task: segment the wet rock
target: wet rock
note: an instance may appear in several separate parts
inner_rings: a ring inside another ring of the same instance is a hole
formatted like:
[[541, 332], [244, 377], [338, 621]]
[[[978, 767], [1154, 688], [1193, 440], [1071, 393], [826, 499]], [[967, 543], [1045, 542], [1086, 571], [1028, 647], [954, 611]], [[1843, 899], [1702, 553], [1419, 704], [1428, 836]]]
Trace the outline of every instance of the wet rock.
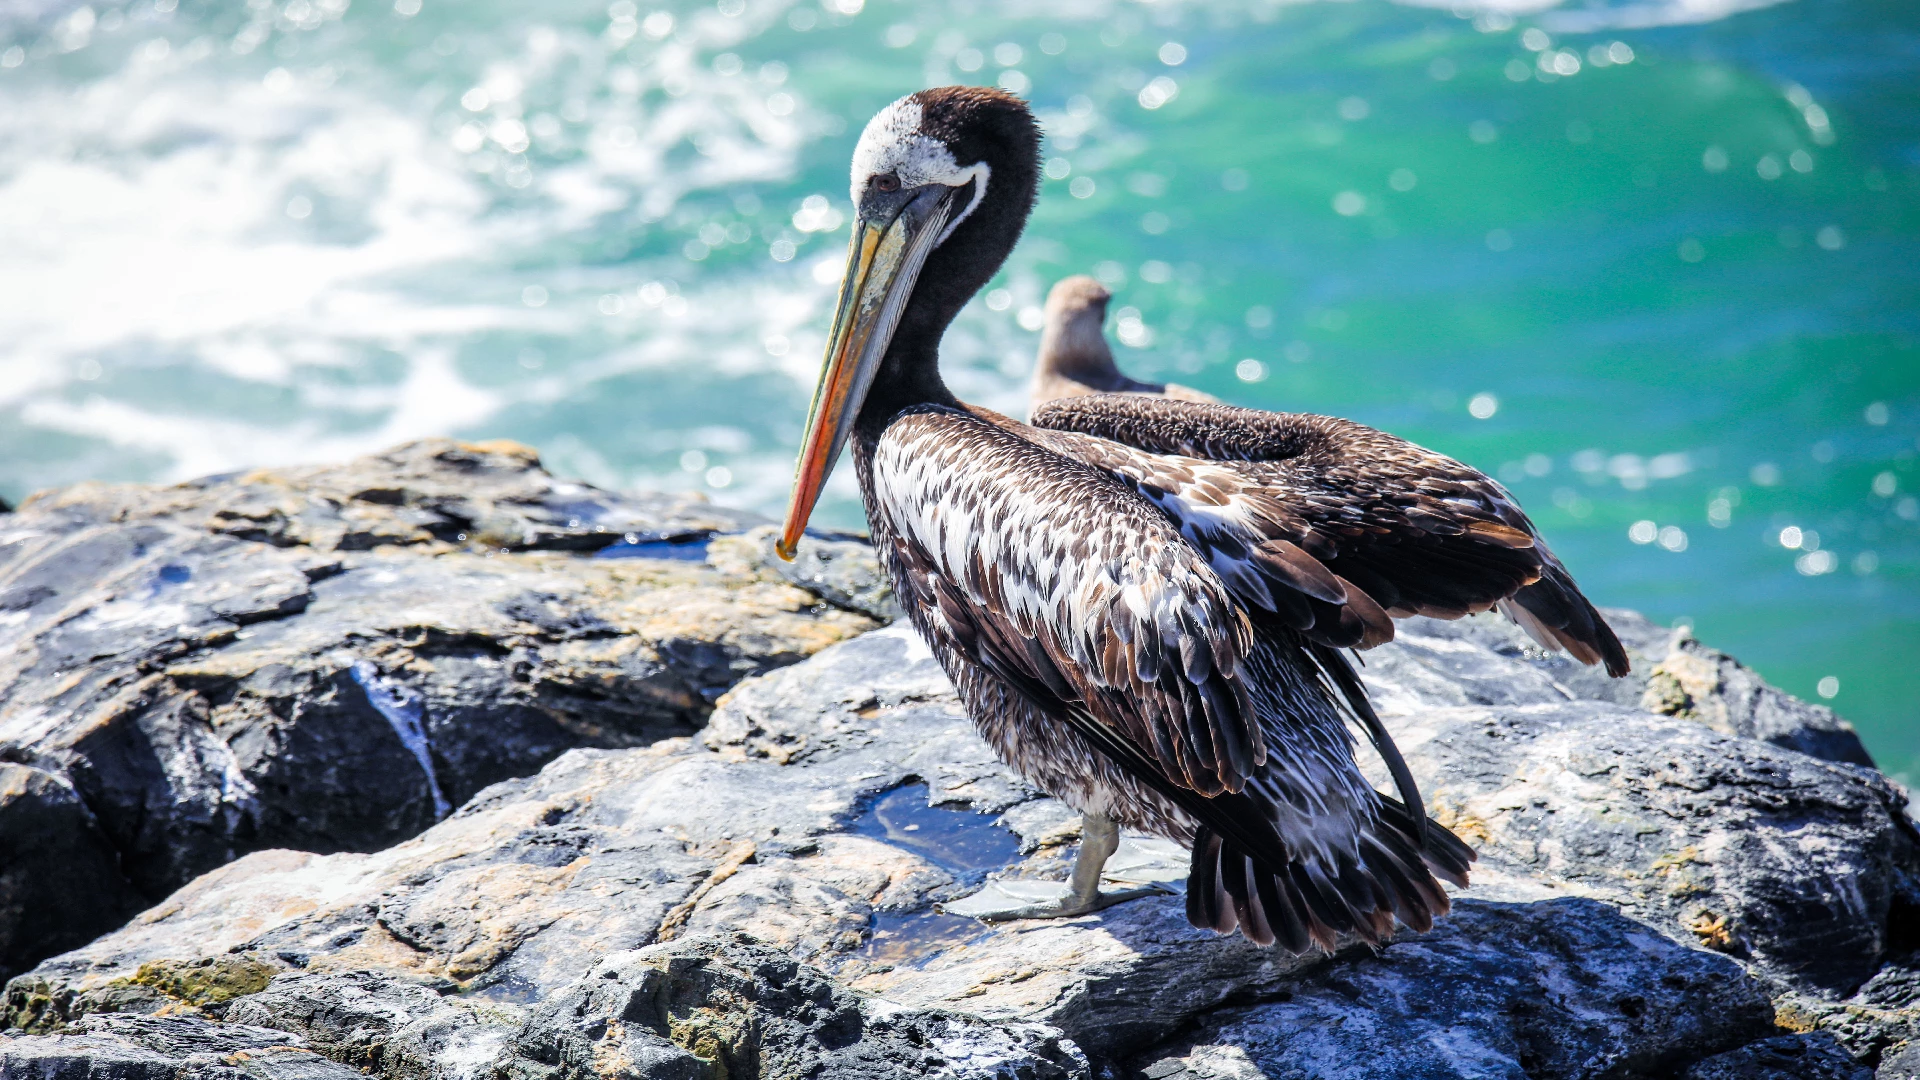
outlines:
[[[202, 877], [117, 933], [45, 963], [10, 986], [13, 1023], [51, 1027], [109, 1008], [129, 1008], [127, 986], [148, 964], [207, 956], [243, 957], [318, 973], [362, 969], [451, 981], [469, 995], [506, 1003], [547, 1000], [578, 976], [584, 959], [680, 936], [741, 932], [833, 973], [847, 985], [914, 1008], [962, 1011], [997, 1022], [1050, 1022], [1077, 1042], [1100, 1050], [1165, 1035], [1205, 1005], [1250, 992], [1310, 963], [1188, 928], [1178, 898], [1117, 908], [1100, 919], [1011, 931], [937, 913], [935, 903], [970, 893], [990, 870], [1053, 875], [1064, 869], [1073, 816], [1001, 767], [976, 736], [927, 651], [903, 627], [860, 637], [808, 664], [747, 684], [723, 704], [701, 744], [669, 740], [642, 751], [573, 750], [532, 778], [498, 783], [423, 835], [374, 854], [258, 852]], [[878, 804], [890, 791], [907, 817], [890, 834]], [[922, 812], [952, 817], [942, 836], [913, 816], [916, 801]]]
[[1765, 992], [1732, 961], [1678, 945], [1595, 901], [1565, 899], [1513, 905], [1464, 901], [1428, 934], [1404, 934], [1375, 957], [1362, 950], [1275, 987], [1272, 1002], [1214, 1013], [1198, 1033], [1141, 1060], [1139, 1073], [1154, 1080], [1251, 1080], [1263, 1077], [1311, 1077], [1317, 1080], [1396, 1080], [1407, 1077], [1471, 1080], [1660, 1075], [1771, 1033], [1773, 1010]]
[[[533, 772], [572, 746], [629, 747], [695, 731], [721, 693], [740, 679], [798, 660], [877, 623], [754, 564], [659, 558], [589, 558], [582, 551], [719, 535], [759, 520], [679, 495], [624, 496], [551, 479], [526, 447], [438, 440], [333, 467], [219, 477], [169, 488], [85, 485], [33, 497], [0, 529], [0, 756], [39, 780], [0, 784], [0, 823], [65, 816], [58, 843], [31, 845], [0, 874], [0, 976], [91, 938], [202, 873], [246, 853], [278, 846], [322, 853], [379, 849], [417, 833], [491, 783]], [[27, 899], [82, 896], [71, 904]]]

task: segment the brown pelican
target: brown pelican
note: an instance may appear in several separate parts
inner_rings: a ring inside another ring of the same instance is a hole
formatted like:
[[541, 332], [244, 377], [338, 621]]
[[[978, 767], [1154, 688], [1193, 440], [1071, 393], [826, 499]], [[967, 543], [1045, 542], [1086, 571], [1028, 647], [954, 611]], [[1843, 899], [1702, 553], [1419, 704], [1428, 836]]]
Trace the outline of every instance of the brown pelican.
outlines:
[[1102, 328], [1111, 294], [1096, 278], [1076, 274], [1055, 284], [1048, 296], [1031, 397], [1031, 407], [1035, 409], [1052, 400], [1114, 392], [1158, 394], [1179, 400], [1218, 404], [1218, 399], [1203, 392], [1175, 384], [1153, 384], [1132, 379], [1118, 370]]
[[[831, 466], [849, 442], [875, 545], [915, 626], [943, 664], [984, 737], [1012, 767], [1083, 814], [1083, 837], [1064, 896], [998, 911], [998, 917], [1075, 916], [1139, 893], [1101, 893], [1100, 872], [1122, 824], [1192, 845], [1186, 912], [1193, 924], [1300, 951], [1350, 932], [1377, 944], [1398, 919], [1422, 929], [1449, 906], [1435, 876], [1464, 886], [1472, 849], [1426, 818], [1417, 789], [1341, 650], [1389, 640], [1395, 615], [1458, 616], [1499, 606], [1542, 641], [1620, 674], [1627, 664], [1619, 643], [1499, 484], [1447, 458], [1349, 421], [1120, 394], [1069, 399], [1041, 408], [1031, 427], [955, 399], [941, 379], [936, 352], [945, 328], [1015, 246], [1035, 198], [1039, 133], [1024, 103], [998, 90], [954, 87], [912, 93], [867, 124], [853, 155], [851, 250], [803, 443], [780, 552], [790, 558]], [[1347, 720], [1361, 724], [1389, 767], [1399, 799], [1377, 793], [1357, 767]]]

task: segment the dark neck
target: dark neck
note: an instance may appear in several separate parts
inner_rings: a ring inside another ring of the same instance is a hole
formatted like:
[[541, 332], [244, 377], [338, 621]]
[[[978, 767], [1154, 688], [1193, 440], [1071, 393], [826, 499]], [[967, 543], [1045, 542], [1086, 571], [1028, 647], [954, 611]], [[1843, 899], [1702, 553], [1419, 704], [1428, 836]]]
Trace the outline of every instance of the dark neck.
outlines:
[[[960, 404], [942, 380], [938, 364], [939, 345], [947, 329], [964, 305], [992, 278], [1017, 242], [1032, 202], [1032, 181], [1022, 184], [1018, 168], [1008, 167], [1004, 173], [998, 167], [983, 204], [928, 256], [859, 416], [858, 426], [874, 438], [902, 410], [925, 404], [956, 406]], [[971, 193], [963, 189], [956, 200], [963, 207]]]
[[[1023, 110], [1007, 114], [1008, 123], [982, 125], [970, 159], [986, 161], [991, 169], [988, 191], [978, 207], [927, 258], [858, 419], [856, 429], [864, 439], [876, 440], [889, 422], [906, 409], [928, 404], [955, 407], [960, 404], [942, 380], [938, 365], [939, 344], [951, 322], [969, 300], [992, 279], [1018, 241], [1034, 202], [1038, 172], [1038, 136], [1030, 117]], [[956, 207], [965, 207], [973, 196], [970, 188], [956, 192]]]
[[960, 403], [945, 384], [938, 367], [938, 345], [945, 328], [944, 323], [929, 334], [917, 334], [910, 342], [897, 335], [887, 353], [857, 420], [857, 429], [868, 438], [876, 439], [892, 419], [907, 409], [928, 404], [958, 407]]

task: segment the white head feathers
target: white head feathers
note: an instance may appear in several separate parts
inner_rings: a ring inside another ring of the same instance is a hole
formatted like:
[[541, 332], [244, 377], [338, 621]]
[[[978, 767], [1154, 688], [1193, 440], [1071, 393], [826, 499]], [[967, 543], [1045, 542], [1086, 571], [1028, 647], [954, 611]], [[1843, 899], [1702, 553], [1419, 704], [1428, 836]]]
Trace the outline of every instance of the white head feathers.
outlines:
[[966, 208], [952, 219], [937, 242], [943, 242], [979, 206], [986, 192], [991, 171], [984, 161], [961, 167], [946, 143], [921, 131], [923, 114], [921, 104], [910, 96], [901, 98], [880, 111], [867, 124], [852, 155], [851, 197], [858, 207], [872, 177], [890, 173], [897, 177], [903, 190], [936, 183], [957, 188], [977, 179], [973, 196]]

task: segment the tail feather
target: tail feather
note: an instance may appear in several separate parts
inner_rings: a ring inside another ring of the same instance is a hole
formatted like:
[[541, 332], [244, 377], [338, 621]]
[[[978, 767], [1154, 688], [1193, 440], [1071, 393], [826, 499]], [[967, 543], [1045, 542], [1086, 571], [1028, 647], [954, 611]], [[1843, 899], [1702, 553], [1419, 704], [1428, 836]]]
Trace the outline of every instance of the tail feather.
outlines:
[[1302, 953], [1313, 945], [1332, 952], [1341, 934], [1351, 934], [1377, 947], [1390, 937], [1395, 919], [1421, 932], [1450, 909], [1450, 900], [1435, 877], [1463, 886], [1476, 853], [1449, 830], [1409, 813], [1401, 802], [1384, 797], [1372, 829], [1362, 836], [1358, 858], [1340, 852], [1328, 866], [1316, 855], [1294, 858], [1276, 867], [1202, 826], [1197, 830], [1188, 880], [1187, 913], [1191, 925], [1225, 934], [1237, 929], [1252, 942]]
[[1499, 609], [1547, 650], [1563, 649], [1583, 664], [1603, 664], [1609, 676], [1620, 677], [1629, 672], [1630, 659], [1610, 626], [1557, 563], [1548, 562], [1540, 579], [1499, 603]]
[[1274, 875], [1255, 873], [1256, 895], [1275, 943], [1295, 954], [1305, 952], [1311, 941], [1307, 921], [1300, 908]]
[[1222, 886], [1219, 865], [1223, 843], [1220, 837], [1203, 826], [1198, 831], [1194, 841], [1186, 899], [1188, 923], [1198, 928], [1210, 929], [1223, 934], [1231, 932], [1236, 923], [1225, 915], [1231, 909]]

